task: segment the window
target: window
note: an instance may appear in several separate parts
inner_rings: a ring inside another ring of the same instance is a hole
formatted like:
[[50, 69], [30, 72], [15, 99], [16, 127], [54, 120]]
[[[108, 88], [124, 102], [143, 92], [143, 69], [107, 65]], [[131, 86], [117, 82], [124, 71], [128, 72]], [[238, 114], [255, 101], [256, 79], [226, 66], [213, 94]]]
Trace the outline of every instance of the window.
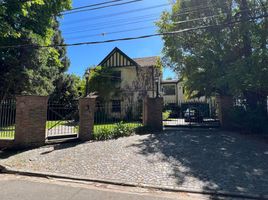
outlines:
[[112, 76], [112, 80], [115, 84], [116, 89], [120, 89], [121, 85], [121, 71], [113, 71]]
[[115, 113], [120, 113], [121, 111], [121, 101], [119, 100], [113, 100], [112, 103], [112, 112]]
[[176, 95], [176, 86], [174, 85], [164, 85], [163, 88], [164, 95]]
[[121, 80], [121, 71], [113, 71], [112, 74], [112, 78], [113, 76], [112, 80], [118, 82], [122, 81]]

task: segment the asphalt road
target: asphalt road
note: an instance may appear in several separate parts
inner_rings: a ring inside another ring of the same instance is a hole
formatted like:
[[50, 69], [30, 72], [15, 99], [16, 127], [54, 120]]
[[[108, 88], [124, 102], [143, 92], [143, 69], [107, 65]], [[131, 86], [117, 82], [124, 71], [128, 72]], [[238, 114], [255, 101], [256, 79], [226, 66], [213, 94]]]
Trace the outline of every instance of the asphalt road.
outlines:
[[3, 200], [173, 200], [177, 199], [184, 200], [188, 200], [207, 199], [200, 196], [190, 196], [187, 194], [182, 194], [177, 193], [173, 194], [168, 193], [151, 191], [147, 191], [143, 189], [134, 189], [126, 188], [119, 186], [119, 187], [100, 185], [94, 185], [94, 183], [90, 185], [73, 183], [71, 182], [64, 182], [46, 179], [33, 178], [16, 176], [2, 175], [0, 173], [0, 199]]

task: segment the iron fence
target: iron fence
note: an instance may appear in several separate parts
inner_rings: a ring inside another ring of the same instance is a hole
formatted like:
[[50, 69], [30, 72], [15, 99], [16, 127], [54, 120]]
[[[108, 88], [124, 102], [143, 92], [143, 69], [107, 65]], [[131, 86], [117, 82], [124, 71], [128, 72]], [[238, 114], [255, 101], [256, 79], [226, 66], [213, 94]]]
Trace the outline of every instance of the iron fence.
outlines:
[[97, 102], [96, 105], [95, 113], [94, 118], [94, 132], [97, 132], [103, 130], [108, 130], [112, 131], [113, 130], [120, 124], [131, 129], [134, 129], [138, 127], [142, 126], [142, 104], [137, 102], [138, 103], [124, 103], [120, 101], [112, 101], [107, 103], [103, 103]]
[[15, 127], [16, 109], [16, 101], [12, 99], [8, 99], [10, 100], [4, 100], [0, 102], [0, 139], [14, 139], [15, 135]]
[[47, 117], [46, 128], [46, 137], [48, 140], [55, 139], [61, 139], [76, 138], [78, 137], [79, 123], [78, 101], [73, 101], [75, 102], [65, 103], [63, 104], [51, 102], [48, 103]]
[[216, 102], [213, 100], [191, 100], [189, 101], [169, 102], [165, 104], [164, 108], [163, 113], [164, 126], [169, 127], [203, 127], [207, 128], [214, 127], [219, 127], [220, 125], [217, 115], [216, 108]]

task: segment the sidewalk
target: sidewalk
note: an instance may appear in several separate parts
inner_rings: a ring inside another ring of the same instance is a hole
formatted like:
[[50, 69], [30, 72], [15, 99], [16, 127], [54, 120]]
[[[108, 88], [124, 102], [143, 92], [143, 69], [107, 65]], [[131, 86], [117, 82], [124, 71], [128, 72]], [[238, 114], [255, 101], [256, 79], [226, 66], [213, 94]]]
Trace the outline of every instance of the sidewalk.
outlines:
[[133, 189], [126, 187], [117, 187], [110, 185], [101, 184], [97, 184], [91, 183], [91, 184], [68, 182], [63, 182], [59, 180], [36, 178], [32, 178], [21, 176], [0, 175], [0, 199], [3, 200], [37, 200], [35, 199], [42, 200], [99, 200], [209, 200], [209, 196], [193, 194], [179, 193], [168, 193], [156, 191], [151, 191], [144, 189]]
[[268, 147], [267, 142], [242, 135], [233, 133], [217, 131], [170, 131], [155, 135], [140, 135], [101, 142], [73, 143], [48, 146], [40, 148], [9, 155], [2, 155], [0, 165], [7, 166], [15, 170], [35, 172], [41, 172], [48, 175], [53, 174], [63, 175], [67, 177], [75, 177], [92, 180], [102, 180], [112, 183], [131, 185], [142, 187], [160, 188], [181, 191], [188, 191], [233, 194], [249, 196], [268, 196]]

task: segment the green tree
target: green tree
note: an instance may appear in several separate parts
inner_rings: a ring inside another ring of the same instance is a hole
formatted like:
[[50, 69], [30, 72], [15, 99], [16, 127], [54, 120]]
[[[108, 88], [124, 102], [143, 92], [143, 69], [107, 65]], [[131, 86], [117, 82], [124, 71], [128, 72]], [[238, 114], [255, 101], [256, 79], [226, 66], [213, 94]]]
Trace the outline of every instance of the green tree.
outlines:
[[[64, 63], [64, 59], [68, 62], [64, 54], [58, 48], [45, 48], [22, 47], [18, 48], [0, 48], [0, 69], [1, 73], [0, 80], [0, 100], [16, 94], [32, 94], [45, 95], [49, 94], [54, 90], [53, 81], [58, 77], [60, 72], [65, 71], [68, 65]], [[53, 1], [36, 0], [26, 1], [8, 0], [10, 1], [3, 1], [0, 7], [0, 46], [21, 45], [44, 45], [57, 44], [57, 40], [59, 32], [54, 30], [58, 23], [56, 17], [64, 10], [70, 8], [71, 0]]]
[[209, 96], [217, 94], [224, 95], [244, 96], [252, 106], [256, 105], [257, 99], [251, 98], [258, 96], [267, 96], [268, 86], [268, 20], [267, 15], [268, 13], [267, 0], [224, 0], [205, 0], [201, 1], [197, 0], [188, 0], [190, 1], [177, 0], [174, 5], [171, 13], [164, 12], [158, 24], [160, 33], [187, 29], [191, 28], [208, 26], [207, 28], [203, 28], [187, 31], [183, 33], [163, 36], [164, 44], [163, 52], [165, 56], [163, 60], [176, 71], [181, 75], [186, 90], [190, 97], [195, 96]]
[[107, 67], [98, 66], [91, 69], [90, 70], [89, 81], [88, 79], [89, 92], [93, 93], [94, 91], [98, 95], [100, 100], [103, 101], [110, 99], [111, 96], [115, 95], [119, 91], [120, 87], [119, 88], [121, 82], [120, 78], [118, 76], [117, 77], [114, 69]]
[[74, 101], [79, 99], [80, 97], [84, 96], [85, 88], [85, 80], [83, 80], [79, 77], [75, 75], [63, 74], [61, 74], [59, 78], [54, 82], [55, 88], [54, 92], [51, 94], [50, 99], [51, 100], [54, 102], [61, 104], [67, 104]]

